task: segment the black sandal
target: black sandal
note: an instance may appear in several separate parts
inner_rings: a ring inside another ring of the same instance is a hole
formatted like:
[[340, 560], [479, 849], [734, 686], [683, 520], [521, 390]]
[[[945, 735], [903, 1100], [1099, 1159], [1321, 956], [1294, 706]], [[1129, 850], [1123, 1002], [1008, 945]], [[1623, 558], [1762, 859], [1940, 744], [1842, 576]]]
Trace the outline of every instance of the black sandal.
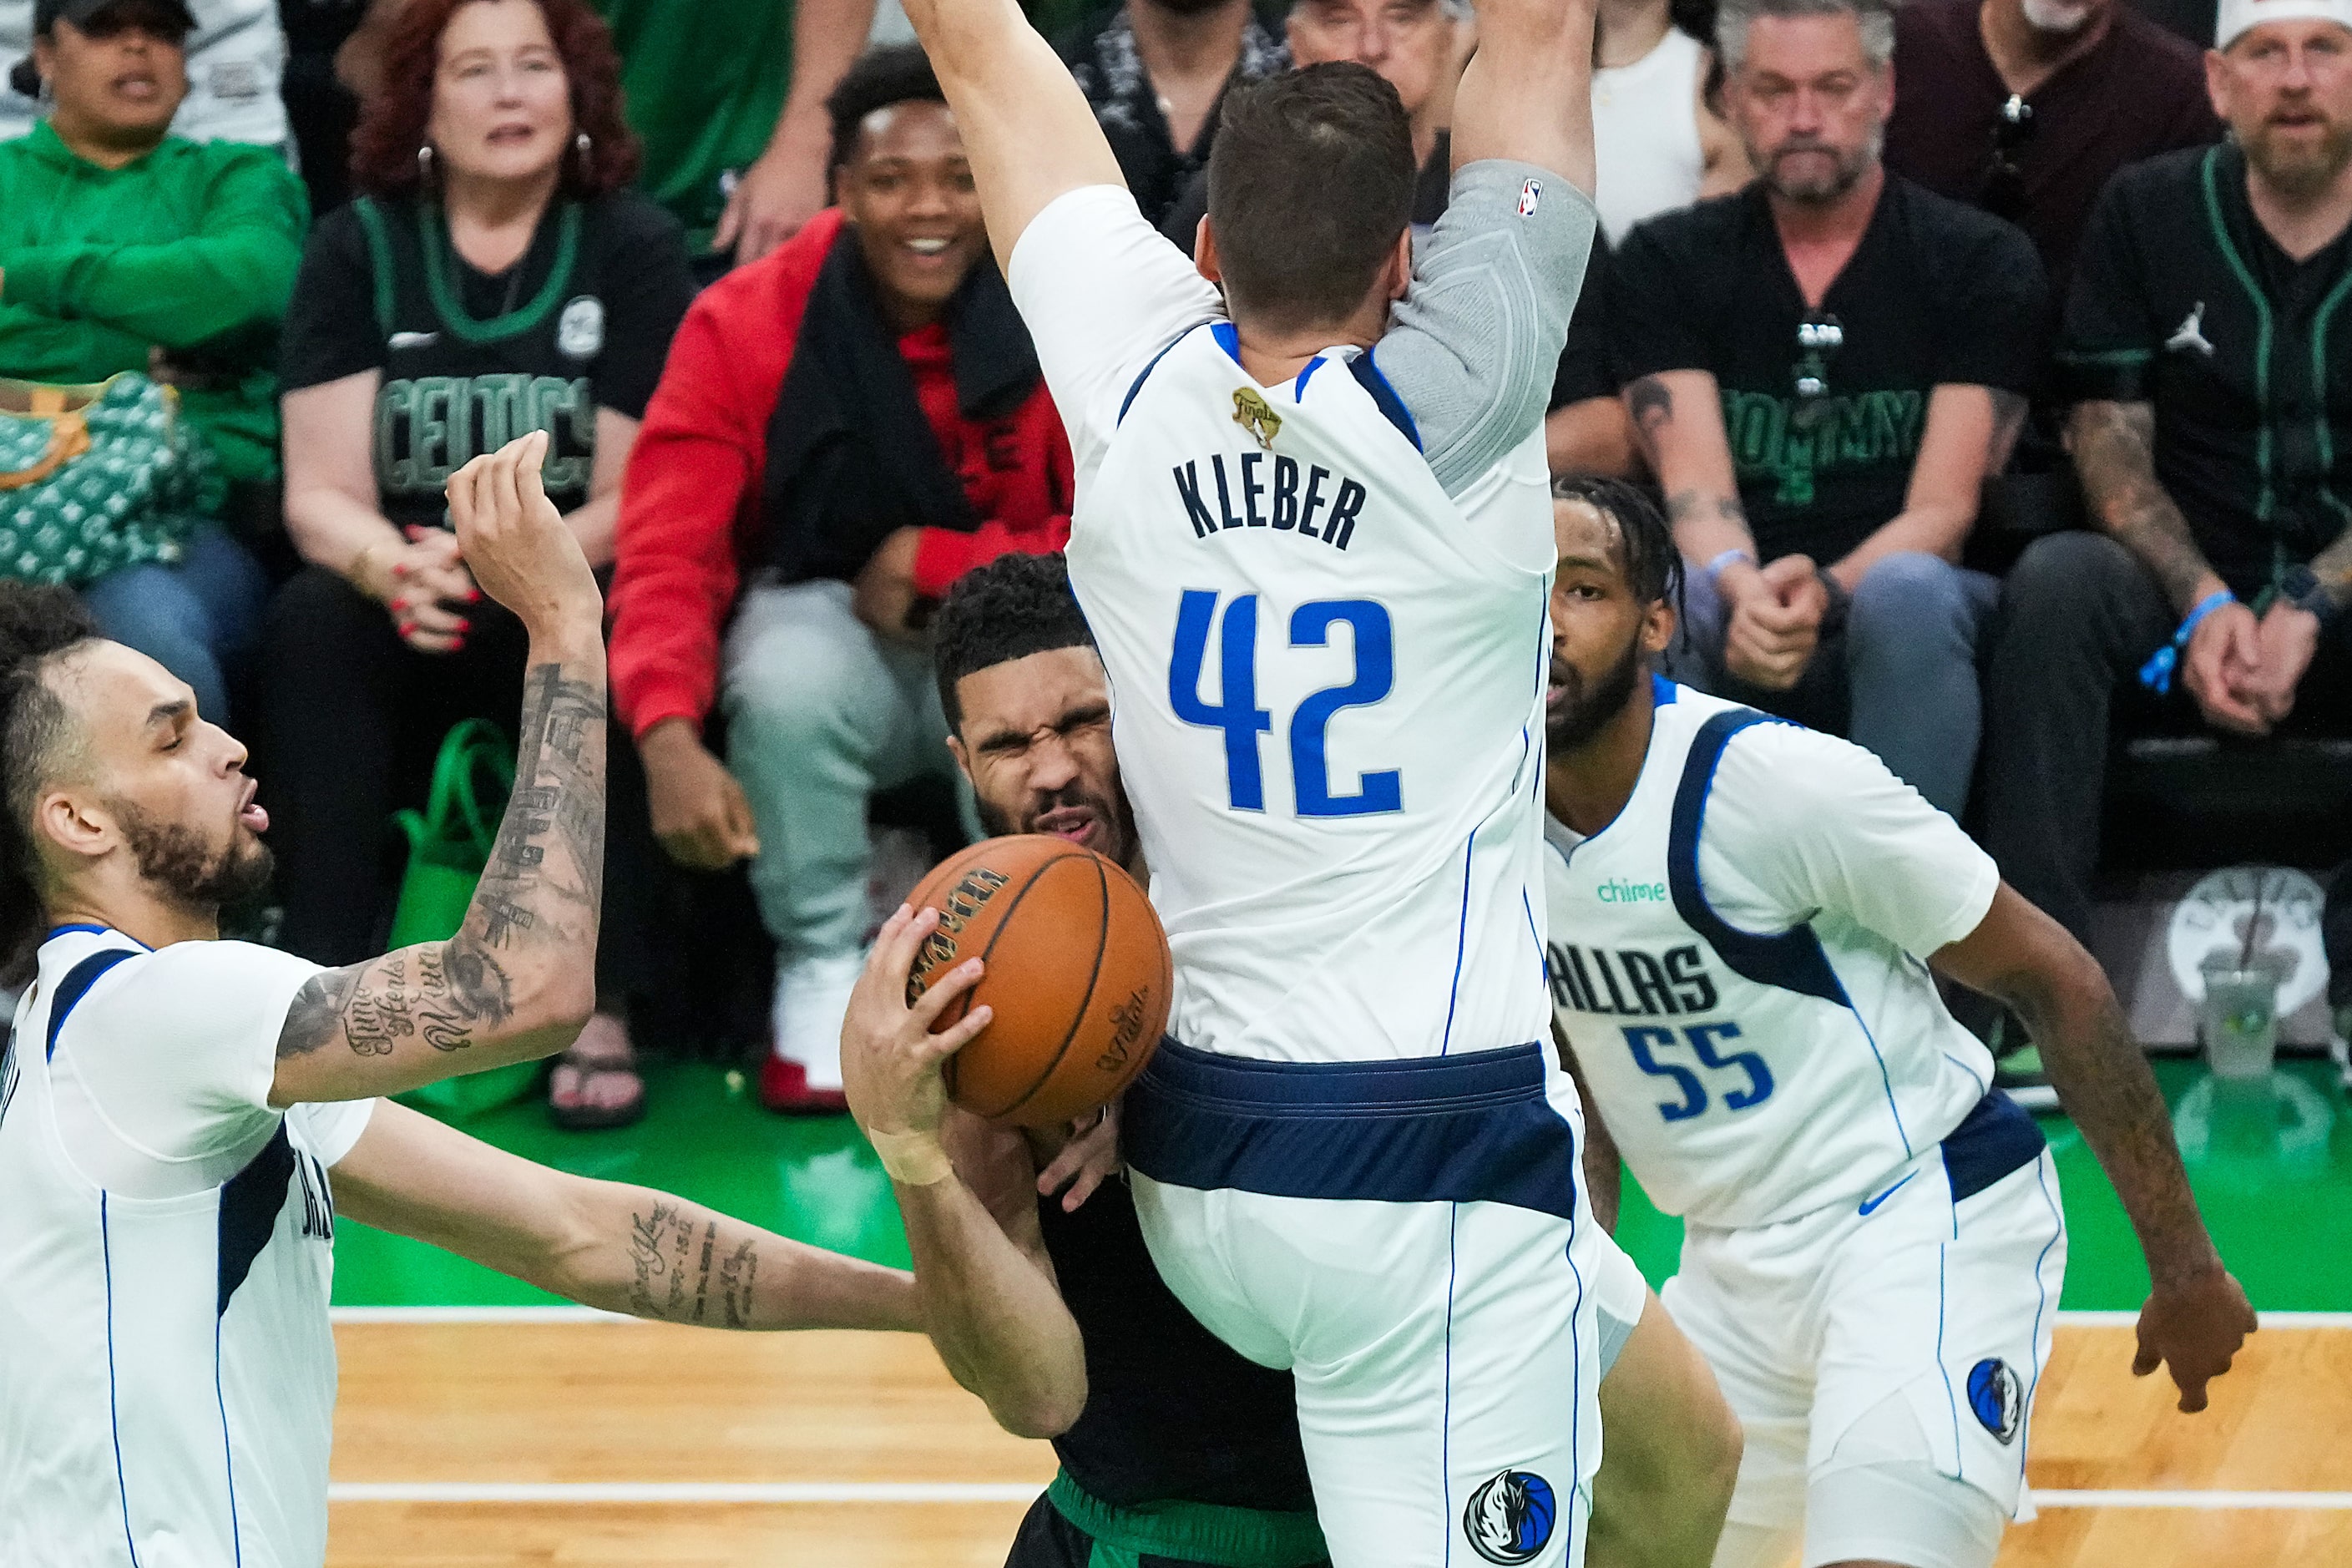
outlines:
[[[553, 1058], [556, 1071], [570, 1068], [579, 1075], [574, 1093], [579, 1102], [567, 1106], [557, 1102], [553, 1078], [550, 1079], [548, 1111], [555, 1126], [567, 1131], [611, 1130], [629, 1126], [643, 1119], [646, 1110], [644, 1084], [635, 1067], [633, 1055], [627, 1058], [601, 1052], [583, 1053], [576, 1046]], [[609, 1106], [589, 1103], [585, 1098], [588, 1086], [600, 1077], [625, 1077], [635, 1085], [635, 1092], [620, 1103]]]

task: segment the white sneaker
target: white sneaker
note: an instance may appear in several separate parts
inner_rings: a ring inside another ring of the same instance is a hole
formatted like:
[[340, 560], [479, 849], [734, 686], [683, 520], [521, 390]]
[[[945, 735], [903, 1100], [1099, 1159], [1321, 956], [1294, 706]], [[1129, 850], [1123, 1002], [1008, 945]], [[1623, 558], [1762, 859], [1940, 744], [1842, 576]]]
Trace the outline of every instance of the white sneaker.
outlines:
[[809, 1090], [836, 1092], [841, 1089], [840, 1035], [851, 994], [865, 964], [863, 953], [848, 953], [800, 958], [779, 967], [772, 1016], [775, 1056], [804, 1068]]

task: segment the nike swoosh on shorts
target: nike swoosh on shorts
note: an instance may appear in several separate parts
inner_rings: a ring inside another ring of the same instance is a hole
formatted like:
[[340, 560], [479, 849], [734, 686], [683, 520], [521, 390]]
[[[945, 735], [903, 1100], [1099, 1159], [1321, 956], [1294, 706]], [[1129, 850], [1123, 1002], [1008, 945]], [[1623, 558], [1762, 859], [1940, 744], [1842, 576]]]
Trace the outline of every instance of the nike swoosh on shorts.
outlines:
[[1874, 1198], [1867, 1199], [1861, 1204], [1858, 1213], [1866, 1217], [1872, 1214], [1897, 1191], [1916, 1175], [1916, 1171]]

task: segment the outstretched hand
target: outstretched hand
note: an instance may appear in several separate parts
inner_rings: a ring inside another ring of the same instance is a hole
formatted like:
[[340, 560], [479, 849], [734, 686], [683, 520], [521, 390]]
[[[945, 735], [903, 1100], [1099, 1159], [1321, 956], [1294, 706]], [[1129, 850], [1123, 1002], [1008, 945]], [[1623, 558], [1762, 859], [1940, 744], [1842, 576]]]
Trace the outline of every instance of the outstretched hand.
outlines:
[[2192, 1415], [2207, 1408], [2207, 1383], [2227, 1372], [2247, 1335], [2255, 1331], [2258, 1321], [2238, 1280], [2218, 1265], [2174, 1286], [2158, 1285], [2144, 1305], [2137, 1322], [2137, 1349], [2131, 1370], [2136, 1377], [2148, 1376], [2161, 1364], [2168, 1369], [2180, 1394], [2178, 1409]]
[[602, 597], [579, 543], [543, 489], [541, 472], [550, 442], [545, 431], [535, 430], [492, 453], [474, 458], [450, 478], [446, 492], [460, 553], [482, 590], [510, 610], [533, 632], [552, 631], [587, 615], [592, 625], [601, 620]]
[[909, 975], [924, 940], [938, 927], [939, 911], [901, 907], [883, 927], [851, 996], [840, 1039], [844, 1091], [855, 1120], [869, 1136], [935, 1136], [946, 1111], [947, 1095], [940, 1065], [986, 1027], [993, 1014], [985, 1005], [972, 1007], [963, 1018], [944, 1029], [933, 1030], [949, 1007], [980, 981], [984, 969], [981, 959], [971, 959], [941, 975], [910, 1005], [905, 997]]

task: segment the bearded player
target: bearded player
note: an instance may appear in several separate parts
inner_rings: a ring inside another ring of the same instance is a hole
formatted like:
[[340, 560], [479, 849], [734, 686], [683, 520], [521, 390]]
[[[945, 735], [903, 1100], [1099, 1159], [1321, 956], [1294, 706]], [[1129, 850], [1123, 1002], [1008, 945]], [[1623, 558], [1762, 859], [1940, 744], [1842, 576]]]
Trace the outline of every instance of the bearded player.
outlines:
[[2034, 1121], [1990, 1085], [1990, 1054], [1941, 1005], [1937, 973], [2009, 1003], [2030, 1026], [2062, 1099], [2131, 1216], [2155, 1286], [2140, 1317], [2137, 1374], [2166, 1365], [2192, 1412], [2256, 1322], [2204, 1228], [2175, 1147], [2166, 1105], [2099, 966], [2060, 926], [2002, 884], [1989, 857], [1864, 749], [1662, 680], [1650, 670], [1675, 634], [1677, 555], [1664, 518], [1632, 487], [1603, 480], [1562, 482], [1548, 734], [1549, 959], [1558, 1024], [1575, 1055], [1592, 1121], [1587, 1163], [1597, 1209], [1614, 1221], [1619, 1152], [1652, 1199], [1685, 1220], [1685, 1250], [1664, 1301], [1714, 1367], [1745, 1429], [1746, 1447], [1717, 1568], [1779, 1568], [1801, 1546], [1804, 1567], [1989, 1568], [2022, 1496], [2029, 1416], [2051, 1342], [2067, 1245], [2053, 1161]]
[[19, 971], [32, 966], [0, 1077], [0, 1563], [315, 1565], [324, 1560], [335, 1357], [328, 1311], [336, 1215], [428, 1241], [583, 1302], [639, 1316], [734, 1328], [916, 1327], [908, 1276], [793, 1243], [660, 1193], [564, 1175], [503, 1153], [377, 1096], [562, 1049], [592, 1007], [604, 807], [604, 668], [599, 594], [582, 553], [538, 483], [547, 437], [535, 433], [455, 475], [448, 498], [464, 553], [483, 590], [519, 615], [530, 640], [516, 784], [489, 864], [457, 935], [333, 971], [217, 934], [220, 907], [268, 882], [267, 822], [240, 744], [196, 710], [188, 688], [147, 657], [103, 638], [67, 590], [0, 584], [0, 944]]
[[[875, 952], [843, 1038], [854, 1110], [905, 1172], [895, 1187], [914, 1255], [924, 1320], [950, 1368], [1015, 1434], [1053, 1437], [1063, 1471], [1024, 1521], [1012, 1568], [1087, 1568], [1097, 1547], [1181, 1563], [1247, 1561], [1272, 1568], [1325, 1561], [1287, 1375], [1247, 1362], [1207, 1332], [1171, 1294], [1149, 1258], [1125, 1183], [1097, 1184], [1116, 1161], [1114, 1122], [1076, 1140], [995, 1126], [945, 1104], [939, 1064], [978, 1029], [969, 1025], [931, 1037], [924, 1026], [966, 984], [912, 1011], [888, 977], [902, 973], [927, 927], [901, 921]], [[1146, 876], [1111, 742], [1108, 679], [1059, 556], [1013, 555], [960, 582], [937, 616], [935, 657], [950, 740], [991, 833], [1055, 833]], [[1599, 1478], [1588, 1562], [1604, 1568], [1705, 1568], [1717, 1537], [1738, 1460], [1738, 1433], [1708, 1373], [1622, 1252], [1607, 1247], [1599, 1271], [1601, 1409], [1610, 1441]], [[908, 1140], [936, 1147], [920, 1172], [908, 1167]]]

